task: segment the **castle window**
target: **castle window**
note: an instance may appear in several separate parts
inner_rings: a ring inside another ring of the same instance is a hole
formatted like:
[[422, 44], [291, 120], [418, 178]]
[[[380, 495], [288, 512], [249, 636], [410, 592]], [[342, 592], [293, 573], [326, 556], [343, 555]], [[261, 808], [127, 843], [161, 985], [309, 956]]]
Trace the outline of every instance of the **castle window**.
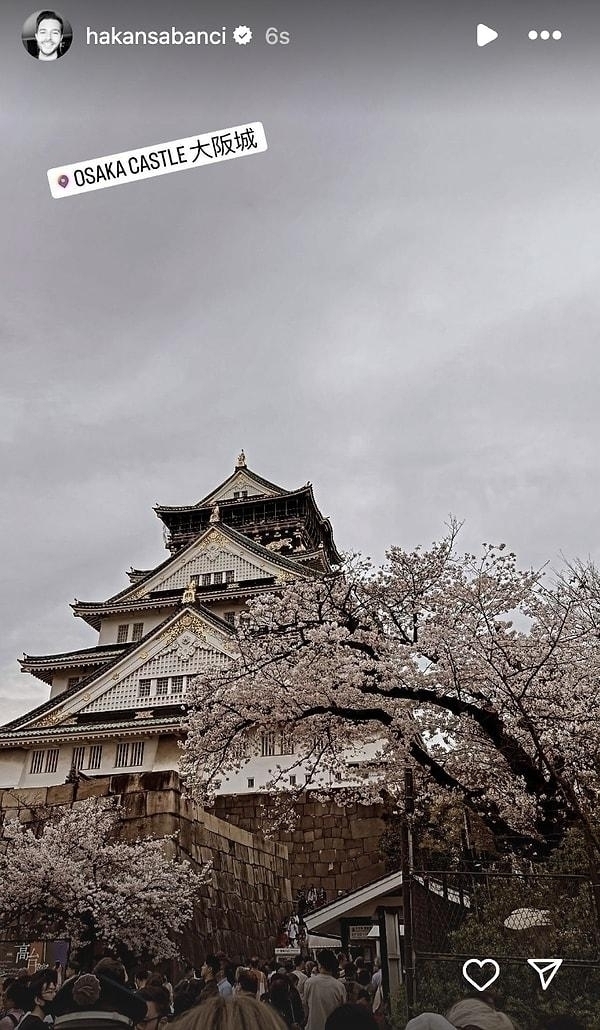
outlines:
[[276, 754], [275, 745], [275, 733], [270, 731], [261, 733], [261, 753], [263, 757], [272, 756]]
[[90, 770], [97, 770], [101, 768], [102, 752], [102, 745], [94, 745], [90, 747], [89, 753], [88, 768]]
[[216, 572], [213, 574], [213, 578], [214, 584], [221, 584], [223, 581], [223, 573], [221, 572]]
[[44, 750], [37, 750], [32, 752], [30, 771], [31, 774], [38, 774], [43, 772], [44, 758]]
[[168, 677], [162, 677], [157, 679], [156, 684], [156, 692], [157, 696], [164, 696], [168, 694], [169, 682]]
[[251, 777], [247, 779], [247, 787], [251, 789], [252, 787], [253, 789], [255, 785], [255, 781], [254, 777]]
[[142, 638], [144, 625], [143, 623], [134, 623], [132, 631], [132, 641], [138, 641]]
[[117, 768], [130, 768], [142, 765], [144, 756], [144, 742], [136, 742], [134, 743], [118, 743], [115, 766]]
[[117, 643], [127, 642], [128, 634], [128, 624], [122, 624], [118, 626], [117, 639]]
[[289, 755], [294, 753], [293, 736], [290, 732], [282, 731], [280, 735], [280, 753], [283, 755]]
[[151, 680], [147, 679], [139, 680], [138, 689], [138, 697], [149, 697], [151, 693]]
[[85, 746], [78, 746], [73, 748], [72, 764], [73, 768], [78, 771], [84, 768], [85, 758]]
[[289, 780], [290, 786], [296, 786], [296, 775], [293, 774], [289, 776]]
[[32, 757], [31, 761], [30, 774], [37, 775], [43, 773], [55, 773], [57, 769], [58, 763], [59, 749], [50, 749], [46, 750], [37, 750], [32, 752]]
[[225, 573], [225, 582], [229, 584], [234, 582], [234, 570], [227, 570]]
[[206, 574], [202, 574], [202, 585], [203, 587], [210, 586], [211, 584], [211, 574], [209, 573], [204, 573]]
[[131, 766], [139, 766], [143, 765], [144, 757], [144, 742], [136, 742], [131, 745]]
[[228, 622], [230, 625], [235, 626], [236, 618], [236, 611], [229, 611], [224, 613], [224, 620]]
[[171, 680], [171, 694], [179, 694], [183, 693], [184, 677], [182, 676], [174, 676]]

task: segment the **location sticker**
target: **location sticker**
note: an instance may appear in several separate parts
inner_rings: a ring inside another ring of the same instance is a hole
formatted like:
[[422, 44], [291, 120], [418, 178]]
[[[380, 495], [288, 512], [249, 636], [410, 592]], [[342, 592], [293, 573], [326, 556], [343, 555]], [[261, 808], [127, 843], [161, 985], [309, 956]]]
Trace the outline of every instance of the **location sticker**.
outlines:
[[48, 170], [47, 174], [52, 196], [56, 199], [70, 198], [81, 193], [105, 188], [174, 172], [217, 163], [261, 153], [267, 150], [267, 142], [262, 122], [251, 122], [214, 132], [207, 132], [157, 145], [152, 145], [128, 151], [60, 166]]

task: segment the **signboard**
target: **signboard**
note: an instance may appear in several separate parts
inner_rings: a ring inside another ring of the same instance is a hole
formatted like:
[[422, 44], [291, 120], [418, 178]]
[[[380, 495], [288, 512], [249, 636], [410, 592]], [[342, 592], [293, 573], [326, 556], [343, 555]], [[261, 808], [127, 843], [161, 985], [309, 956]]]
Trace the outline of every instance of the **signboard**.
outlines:
[[349, 925], [349, 941], [364, 940], [368, 938], [373, 928], [374, 923], [370, 922], [369, 923]]
[[23, 969], [32, 974], [40, 967], [54, 967], [55, 963], [60, 963], [64, 972], [67, 964], [69, 952], [69, 941], [60, 940], [27, 941], [20, 940], [16, 941], [0, 941], [0, 978], [15, 970]]
[[293, 957], [301, 954], [301, 947], [289, 947], [277, 948], [274, 949], [275, 957], [278, 958], [293, 958]]

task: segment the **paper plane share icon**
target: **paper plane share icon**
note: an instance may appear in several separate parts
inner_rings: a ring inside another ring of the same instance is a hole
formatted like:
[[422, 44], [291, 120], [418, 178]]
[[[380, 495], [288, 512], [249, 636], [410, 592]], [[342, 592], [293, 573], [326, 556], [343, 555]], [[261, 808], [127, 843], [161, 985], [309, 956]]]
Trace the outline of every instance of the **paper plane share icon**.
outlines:
[[528, 959], [527, 962], [538, 974], [540, 978], [542, 988], [545, 992], [563, 963], [563, 959]]

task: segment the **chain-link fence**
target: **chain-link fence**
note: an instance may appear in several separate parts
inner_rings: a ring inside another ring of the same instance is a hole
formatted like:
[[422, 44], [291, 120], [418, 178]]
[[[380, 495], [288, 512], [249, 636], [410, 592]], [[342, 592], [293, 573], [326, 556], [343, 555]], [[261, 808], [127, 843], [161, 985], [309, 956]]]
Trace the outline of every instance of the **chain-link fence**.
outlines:
[[[413, 873], [409, 881], [411, 919], [404, 936], [406, 978], [405, 985], [411, 1014], [426, 1011], [444, 1013], [459, 997], [488, 995], [514, 1019], [520, 1030], [537, 1030], [545, 1016], [560, 1014], [578, 1015], [587, 1030], [600, 1030], [600, 931], [591, 881], [584, 876], [493, 873], [430, 873]], [[544, 984], [544, 977], [528, 960], [563, 959], [550, 983]]]

